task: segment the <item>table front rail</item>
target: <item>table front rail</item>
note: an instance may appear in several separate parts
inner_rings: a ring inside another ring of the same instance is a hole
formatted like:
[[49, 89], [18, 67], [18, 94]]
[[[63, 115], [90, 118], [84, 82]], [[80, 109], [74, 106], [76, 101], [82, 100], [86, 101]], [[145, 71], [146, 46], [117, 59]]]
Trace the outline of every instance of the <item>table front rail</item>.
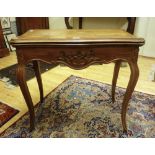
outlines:
[[92, 48], [76, 48], [78, 47], [70, 48], [64, 48], [66, 47], [58, 48], [45, 48], [47, 47], [41, 48], [32, 48], [24, 47], [26, 48], [21, 48], [17, 49], [17, 53], [18, 63], [26, 64], [31, 61], [34, 60], [40, 60], [44, 61], [48, 63], [61, 63], [66, 65], [74, 69], [82, 69], [87, 67], [90, 65], [97, 63], [109, 63], [113, 61], [120, 60], [126, 61], [129, 62], [136, 62], [138, 57], [138, 48], [132, 47], [117, 47]]

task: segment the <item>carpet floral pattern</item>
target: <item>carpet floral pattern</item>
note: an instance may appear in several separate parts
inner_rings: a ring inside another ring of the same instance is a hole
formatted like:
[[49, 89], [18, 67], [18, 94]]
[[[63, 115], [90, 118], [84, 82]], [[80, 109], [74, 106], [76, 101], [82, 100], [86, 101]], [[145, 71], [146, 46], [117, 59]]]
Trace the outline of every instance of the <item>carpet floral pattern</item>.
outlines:
[[36, 128], [33, 132], [29, 132], [29, 115], [27, 114], [20, 119], [3, 133], [2, 133], [1, 137], [52, 137], [56, 138], [60, 137], [67, 138], [72, 138], [76, 137], [80, 138], [84, 137], [85, 138], [89, 137], [90, 138], [99, 137], [97, 138], [114, 137], [155, 137], [155, 96], [138, 92], [134, 92], [130, 101], [127, 114], [128, 132], [127, 134], [123, 134], [122, 130], [121, 119], [121, 104], [125, 93], [125, 89], [117, 87], [116, 92], [116, 102], [112, 104], [111, 95], [111, 85], [106, 84], [82, 78], [74, 76], [71, 76], [48, 95], [45, 99], [44, 104], [38, 104], [38, 107], [35, 108], [37, 120], [36, 123]]

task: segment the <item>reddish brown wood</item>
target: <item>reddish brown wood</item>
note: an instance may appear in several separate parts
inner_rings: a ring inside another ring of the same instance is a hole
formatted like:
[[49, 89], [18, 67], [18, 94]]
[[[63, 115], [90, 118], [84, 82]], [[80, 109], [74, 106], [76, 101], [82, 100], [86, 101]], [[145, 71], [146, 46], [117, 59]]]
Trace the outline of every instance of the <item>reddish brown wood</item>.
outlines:
[[37, 79], [38, 84], [40, 93], [40, 103], [43, 103], [43, 87], [41, 75], [40, 70], [39, 63], [40, 62], [35, 60], [34, 59], [33, 64], [35, 75]]
[[25, 65], [21, 64], [23, 63], [21, 61], [18, 65], [17, 70], [17, 77], [18, 83], [22, 92], [23, 95], [28, 107], [30, 118], [30, 131], [32, 131], [35, 127], [35, 116], [33, 104], [31, 96], [26, 82], [25, 77]]
[[[140, 38], [135, 38], [129, 34], [123, 31], [124, 35], [126, 34], [128, 38], [124, 39], [124, 43], [122, 38], [115, 38], [116, 33], [119, 32], [121, 37], [121, 31], [111, 31], [115, 34], [114, 36], [110, 35], [112, 39], [109, 38], [107, 39], [103, 37], [98, 43], [98, 37], [95, 41], [94, 38], [90, 41], [81, 39], [76, 41], [74, 39], [70, 40], [69, 37], [73, 38], [71, 35], [82, 34], [81, 37], [85, 34], [84, 38], [95, 32], [97, 37], [97, 32], [92, 30], [91, 32], [87, 31], [82, 31], [78, 30], [73, 33], [73, 30], [69, 30], [64, 32], [66, 39], [61, 39], [55, 40], [57, 39], [46, 40], [46, 37], [51, 38], [47, 36], [45, 31], [38, 31], [38, 41], [32, 39], [37, 32], [37, 31], [25, 34], [25, 36], [21, 36], [21, 39], [14, 40], [11, 42], [16, 48], [18, 62], [17, 77], [20, 87], [28, 107], [30, 115], [30, 129], [33, 130], [35, 125], [35, 118], [34, 109], [31, 97], [25, 79], [25, 65], [31, 61], [33, 61], [35, 71], [37, 78], [40, 91], [40, 97], [41, 103], [43, 100], [43, 89], [40, 72], [39, 71], [39, 66], [37, 61], [41, 60], [49, 63], [64, 64], [74, 69], [82, 69], [87, 67], [90, 65], [98, 63], [100, 64], [105, 63], [116, 62], [113, 79], [112, 86], [112, 97], [114, 102], [114, 95], [118, 74], [121, 61], [125, 61], [129, 63], [130, 68], [131, 72], [130, 78], [126, 92], [124, 98], [122, 105], [122, 111], [121, 115], [123, 131], [127, 133], [126, 114], [129, 100], [133, 92], [138, 79], [139, 73], [137, 62], [138, 56], [139, 46], [144, 45], [144, 40]], [[47, 35], [52, 34], [52, 31], [48, 30]], [[102, 34], [106, 33], [106, 37], [108, 32], [101, 31]], [[42, 38], [42, 41], [39, 39]], [[58, 37], [60, 38], [60, 34]], [[63, 34], [61, 37], [63, 38]]]
[[2, 29], [1, 24], [0, 25], [0, 57], [8, 56], [9, 54], [9, 50], [7, 47], [6, 49], [5, 42]]
[[[68, 48], [61, 46], [63, 47], [55, 48], [50, 48], [39, 47], [34, 49], [33, 47], [25, 48], [24, 47], [20, 49], [17, 46], [17, 53], [19, 64], [21, 63], [25, 65], [31, 60], [42, 60], [48, 63], [61, 63], [66, 65], [74, 69], [82, 69], [87, 67], [92, 64], [99, 63], [109, 63], [116, 60], [120, 61], [121, 60], [129, 62], [130, 65], [131, 63], [131, 75], [129, 84], [122, 105], [123, 109], [122, 110], [122, 123], [124, 131], [126, 131], [126, 110], [128, 103], [129, 100], [134, 89], [138, 76], [137, 62], [138, 52], [137, 53], [138, 47], [124, 47], [126, 46], [112, 47], [110, 46], [106, 47], [102, 46], [101, 48], [94, 48], [94, 53], [91, 54], [91, 52], [88, 47], [84, 49], [79, 47], [73, 48]], [[34, 129], [34, 114], [32, 100], [29, 93], [25, 80], [26, 79], [23, 79], [24, 70], [23, 72], [24, 68], [19, 66], [19, 73], [17, 74], [19, 83], [20, 86], [27, 104], [29, 108], [31, 124], [31, 130]], [[42, 96], [43, 96], [42, 91], [42, 86], [41, 82], [38, 82], [40, 90], [41, 101], [42, 99], [43, 101]], [[114, 75], [115, 82], [114, 82], [112, 87], [114, 93], [114, 91], [116, 84], [117, 79], [117, 75]], [[81, 51], [80, 56], [77, 51]], [[63, 49], [64, 53], [62, 55], [62, 51]], [[117, 71], [114, 72], [118, 75]], [[85, 59], [80, 59], [82, 57]], [[115, 54], [112, 53], [115, 51]], [[43, 53], [42, 51], [44, 51], [44, 55]]]
[[115, 90], [118, 76], [120, 68], [121, 62], [120, 60], [119, 60], [115, 62], [114, 73], [113, 74], [112, 87], [112, 101], [115, 102]]
[[130, 68], [131, 71], [130, 78], [126, 91], [123, 101], [122, 106], [122, 111], [121, 116], [122, 120], [123, 130], [125, 132], [127, 132], [126, 116], [127, 109], [128, 107], [128, 103], [130, 99], [136, 85], [138, 80], [139, 74], [139, 69], [136, 61], [130, 61], [129, 63], [128, 61]]

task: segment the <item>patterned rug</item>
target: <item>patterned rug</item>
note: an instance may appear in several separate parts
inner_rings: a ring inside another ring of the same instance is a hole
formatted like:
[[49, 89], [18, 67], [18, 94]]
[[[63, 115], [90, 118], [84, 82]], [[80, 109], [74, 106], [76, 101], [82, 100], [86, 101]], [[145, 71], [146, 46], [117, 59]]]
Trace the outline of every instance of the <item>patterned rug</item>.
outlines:
[[[0, 72], [0, 80], [4, 82], [9, 86], [7, 87], [13, 88], [10, 86], [17, 86], [16, 73], [17, 64], [1, 69]], [[26, 67], [26, 80], [30, 80], [31, 79], [35, 76], [33, 68], [33, 64], [31, 63], [29, 63]], [[40, 61], [40, 72], [43, 73], [55, 67], [57, 66], [53, 64], [50, 64]]]
[[[128, 128], [128, 133], [123, 135], [122, 128], [120, 111], [121, 113], [121, 104], [125, 93], [125, 89], [117, 87], [116, 92], [116, 102], [112, 104], [111, 95], [111, 85], [105, 84], [98, 82], [78, 77], [71, 76], [54, 90], [45, 98], [45, 102], [43, 104], [39, 104], [35, 109], [37, 117], [36, 128], [33, 132], [29, 133], [29, 118], [28, 113], [24, 116], [18, 121], [4, 132], [0, 137], [56, 137], [71, 138], [76, 137], [80, 138], [84, 137], [87, 138], [96, 137], [100, 138], [105, 137], [155, 137], [155, 96], [138, 92], [134, 92], [128, 108], [127, 118]], [[36, 110], [41, 109], [40, 112]]]
[[14, 116], [19, 112], [19, 111], [1, 102], [0, 103], [0, 128], [2, 126]]

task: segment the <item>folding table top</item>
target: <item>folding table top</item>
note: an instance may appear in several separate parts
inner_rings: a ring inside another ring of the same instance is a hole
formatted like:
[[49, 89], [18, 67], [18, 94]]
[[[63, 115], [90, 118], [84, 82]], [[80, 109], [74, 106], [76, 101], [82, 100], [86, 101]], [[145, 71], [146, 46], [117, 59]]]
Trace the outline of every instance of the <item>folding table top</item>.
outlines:
[[84, 29], [60, 30], [40, 29], [33, 29], [35, 30], [30, 30], [25, 33], [22, 35], [15, 38], [11, 40], [11, 44], [15, 46], [22, 45], [34, 45], [43, 44], [47, 45], [58, 44], [86, 44], [90, 43], [117, 44], [135, 44], [140, 46], [144, 44], [144, 40], [143, 38], [139, 38], [123, 30], [117, 29]]

